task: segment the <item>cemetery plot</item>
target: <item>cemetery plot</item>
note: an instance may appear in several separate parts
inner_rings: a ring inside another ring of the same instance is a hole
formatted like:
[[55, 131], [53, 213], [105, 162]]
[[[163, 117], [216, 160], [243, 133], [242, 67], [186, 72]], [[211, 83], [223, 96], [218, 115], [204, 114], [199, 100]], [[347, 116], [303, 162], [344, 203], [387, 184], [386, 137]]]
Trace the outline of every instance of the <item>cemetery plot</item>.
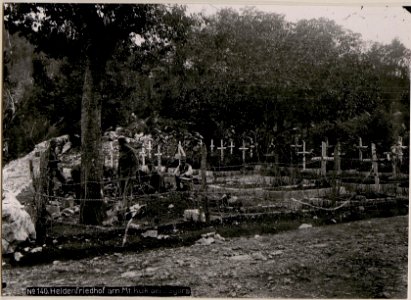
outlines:
[[[228, 144], [221, 139], [217, 152], [213, 152], [214, 142], [210, 142], [210, 158], [218, 156], [217, 166], [212, 162], [203, 164], [206, 156], [202, 156], [202, 169], [195, 168], [190, 190], [175, 191], [174, 170], [177, 166], [176, 161], [187, 154], [180, 142], [175, 143], [178, 156], [173, 156], [165, 145], [154, 145], [148, 138], [138, 153], [142, 165], [137, 180], [132, 180], [133, 187], [123, 196], [118, 194], [118, 179], [113, 171], [107, 172], [103, 184], [105, 217], [102, 226], [85, 226], [78, 223], [82, 201], [95, 201], [76, 199], [76, 187], [81, 184], [73, 178], [62, 185], [57, 183], [56, 196], [47, 196], [46, 208], [48, 215], [46, 246], [40, 253], [32, 252], [31, 245], [25, 253], [25, 258], [17, 258], [21, 262], [27, 263], [33, 255], [45, 259], [69, 256], [72, 251], [80, 256], [102, 251], [124, 251], [192, 242], [209, 225], [219, 228], [238, 222], [248, 228], [266, 227], [273, 223], [273, 233], [291, 220], [312, 222], [315, 216], [317, 225], [338, 222], [342, 222], [376, 216], [388, 216], [408, 213], [408, 174], [379, 173], [378, 165], [382, 163], [376, 156], [376, 147], [372, 143], [370, 159], [362, 158], [361, 163], [368, 167], [368, 173], [357, 169], [347, 169], [339, 143], [334, 147], [334, 151], [329, 157], [327, 149], [332, 148], [325, 142], [321, 142], [321, 156], [313, 156], [313, 151], [308, 151], [304, 141], [300, 144], [296, 143], [290, 146], [302, 160], [302, 164], [292, 165], [268, 162], [252, 163], [245, 153], [253, 148], [243, 140], [237, 150], [243, 165], [228, 165], [225, 160], [236, 154], [233, 141]], [[118, 158], [115, 154], [116, 142], [108, 141], [105, 145], [107, 170], [116, 165]], [[75, 152], [62, 157], [64, 166], [69, 169], [66, 173], [71, 175], [79, 155]], [[33, 190], [29, 186], [17, 196], [25, 204], [30, 206]], [[153, 188], [151, 181], [153, 174], [161, 174], [163, 184], [160, 189]], [[38, 149], [28, 158], [35, 163], [39, 163]], [[22, 251], [28, 246], [23, 244], [18, 250]], [[146, 172], [149, 167], [154, 173]], [[172, 166], [166, 161], [174, 161]], [[358, 148], [364, 150], [365, 146]], [[16, 260], [12, 254], [11, 259]]]

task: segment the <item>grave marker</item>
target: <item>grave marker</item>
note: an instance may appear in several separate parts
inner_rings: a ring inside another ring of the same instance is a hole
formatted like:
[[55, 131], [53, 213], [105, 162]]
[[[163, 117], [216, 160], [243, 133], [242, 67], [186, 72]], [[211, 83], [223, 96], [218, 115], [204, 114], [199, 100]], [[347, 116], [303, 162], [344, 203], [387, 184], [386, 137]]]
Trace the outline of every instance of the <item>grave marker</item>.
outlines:
[[326, 162], [328, 161], [332, 161], [335, 159], [332, 157], [328, 157], [327, 154], [327, 143], [323, 141], [321, 147], [321, 157], [313, 157], [312, 160], [315, 161], [321, 161], [321, 174], [322, 176], [326, 176]]
[[297, 155], [301, 155], [303, 156], [302, 161], [303, 171], [306, 170], [306, 155], [312, 153], [307, 151], [306, 150], [306, 144], [304, 140], [302, 142], [302, 151], [297, 152]]
[[233, 148], [235, 148], [235, 145], [233, 144], [233, 140], [230, 140], [230, 145], [228, 146], [230, 149], [230, 153], [232, 156], [233, 152]]
[[223, 139], [220, 140], [220, 144], [221, 146], [216, 148], [219, 150], [220, 150], [221, 154], [221, 161], [225, 160], [224, 159], [224, 149], [225, 151], [226, 147], [224, 147], [223, 143]]
[[149, 140], [148, 143], [148, 148], [147, 146], [148, 153], [148, 157], [150, 160], [152, 156], [151, 153], [152, 147], [151, 140]]
[[243, 139], [242, 143], [242, 147], [241, 147], [238, 149], [242, 151], [242, 158], [244, 164], [245, 162], [246, 155], [245, 152], [250, 148], [245, 147], [245, 142]]
[[147, 155], [145, 151], [145, 147], [143, 145], [142, 150], [143, 151], [139, 152], [139, 153], [142, 158], [142, 166], [144, 167], [146, 164], [145, 158]]
[[153, 154], [156, 156], [157, 156], [157, 162], [158, 170], [162, 169], [161, 168], [161, 158], [162, 154], [161, 151], [161, 147], [159, 144], [157, 147], [157, 153]]
[[213, 151], [215, 146], [213, 140], [214, 139], [211, 139], [210, 150], [211, 150], [211, 154], [213, 154]]
[[358, 148], [359, 152], [359, 160], [360, 162], [363, 161], [363, 155], [362, 151], [368, 148], [368, 146], [363, 146], [362, 142], [362, 138], [360, 136], [359, 139], [359, 145], [354, 147]]

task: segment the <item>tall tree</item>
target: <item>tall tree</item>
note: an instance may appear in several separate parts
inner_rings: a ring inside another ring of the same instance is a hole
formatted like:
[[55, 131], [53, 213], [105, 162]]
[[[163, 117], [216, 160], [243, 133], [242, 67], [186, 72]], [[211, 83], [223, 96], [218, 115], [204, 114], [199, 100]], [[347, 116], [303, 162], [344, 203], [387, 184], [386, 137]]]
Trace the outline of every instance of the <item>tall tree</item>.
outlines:
[[[84, 66], [84, 76], [82, 98], [81, 125], [82, 151], [81, 163], [82, 177], [82, 199], [101, 199], [102, 162], [101, 143], [101, 110], [102, 104], [101, 91], [106, 64], [119, 43], [125, 43], [130, 42], [132, 36], [153, 37], [158, 19], [165, 10], [161, 6], [145, 4], [137, 5], [105, 4], [36, 4], [22, 3], [20, 4], [5, 4], [5, 11], [4, 15], [6, 29], [13, 33], [18, 32], [25, 36], [35, 47], [37, 51], [41, 51], [52, 57], [58, 58], [69, 57], [73, 58]], [[103, 215], [102, 201], [83, 201], [81, 205], [80, 222], [87, 224], [101, 224]]]

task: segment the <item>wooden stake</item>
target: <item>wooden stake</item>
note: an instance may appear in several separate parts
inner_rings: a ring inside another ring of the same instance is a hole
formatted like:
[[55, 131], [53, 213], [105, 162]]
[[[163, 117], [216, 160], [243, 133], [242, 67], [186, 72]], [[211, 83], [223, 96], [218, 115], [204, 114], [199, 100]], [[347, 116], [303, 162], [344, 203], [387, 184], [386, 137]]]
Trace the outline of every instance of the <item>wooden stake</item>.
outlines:
[[376, 191], [379, 192], [380, 190], [379, 178], [378, 169], [378, 160], [376, 152], [376, 147], [374, 143], [371, 144], [372, 160], [372, 169], [374, 174], [375, 184]]

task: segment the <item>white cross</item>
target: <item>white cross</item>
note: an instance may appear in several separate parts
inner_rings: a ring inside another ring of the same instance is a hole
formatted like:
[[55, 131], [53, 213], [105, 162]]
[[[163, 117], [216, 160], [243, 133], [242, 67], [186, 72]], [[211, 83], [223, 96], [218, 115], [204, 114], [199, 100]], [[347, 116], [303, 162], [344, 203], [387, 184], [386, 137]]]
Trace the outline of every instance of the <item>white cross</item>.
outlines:
[[148, 153], [148, 157], [150, 160], [152, 156], [151, 153], [152, 147], [151, 140], [149, 140], [148, 143], [148, 148], [147, 146]]
[[295, 149], [297, 151], [299, 150], [297, 149], [303, 146], [298, 144], [298, 139], [296, 139], [295, 142], [295, 144], [290, 145], [290, 147]]
[[327, 144], [326, 142], [322, 142], [321, 148], [322, 150], [321, 157], [313, 157], [312, 160], [315, 161], [321, 161], [321, 175], [325, 176], [326, 174], [326, 162], [328, 161], [332, 161], [335, 159], [332, 157], [328, 157], [327, 154]]
[[213, 153], [213, 150], [215, 146], [214, 145], [213, 139], [211, 139], [210, 150], [211, 148], [211, 153]]
[[354, 147], [358, 148], [359, 152], [359, 160], [362, 161], [363, 161], [362, 149], [363, 150], [364, 150], [368, 148], [368, 146], [363, 146], [362, 142], [362, 138], [360, 136], [359, 139], [359, 145]]
[[220, 145], [222, 146], [216, 148], [221, 151], [221, 161], [225, 160], [224, 159], [224, 149], [225, 151], [226, 147], [224, 147], [223, 143], [223, 139], [220, 140]]
[[311, 152], [306, 151], [306, 145], [305, 141], [302, 141], [302, 149], [303, 147], [302, 151], [297, 152], [298, 155], [303, 155], [303, 170], [306, 170], [306, 154], [310, 154]]
[[233, 148], [235, 148], [235, 144], [234, 146], [233, 141], [232, 139], [230, 142], [230, 145], [228, 146], [230, 149], [230, 154], [233, 154]]
[[238, 149], [242, 151], [242, 158], [244, 164], [245, 162], [245, 152], [250, 148], [246, 148], [245, 146], [245, 142], [243, 139], [242, 143], [242, 147], [241, 147]]
[[138, 153], [141, 155], [142, 159], [142, 165], [145, 166], [145, 158], [147, 155], [145, 151], [145, 147], [143, 145], [142, 151]]
[[156, 156], [157, 156], [158, 162], [158, 167], [160, 170], [161, 166], [161, 158], [162, 154], [161, 151], [161, 147], [159, 144], [157, 148], [157, 153], [153, 154]]

